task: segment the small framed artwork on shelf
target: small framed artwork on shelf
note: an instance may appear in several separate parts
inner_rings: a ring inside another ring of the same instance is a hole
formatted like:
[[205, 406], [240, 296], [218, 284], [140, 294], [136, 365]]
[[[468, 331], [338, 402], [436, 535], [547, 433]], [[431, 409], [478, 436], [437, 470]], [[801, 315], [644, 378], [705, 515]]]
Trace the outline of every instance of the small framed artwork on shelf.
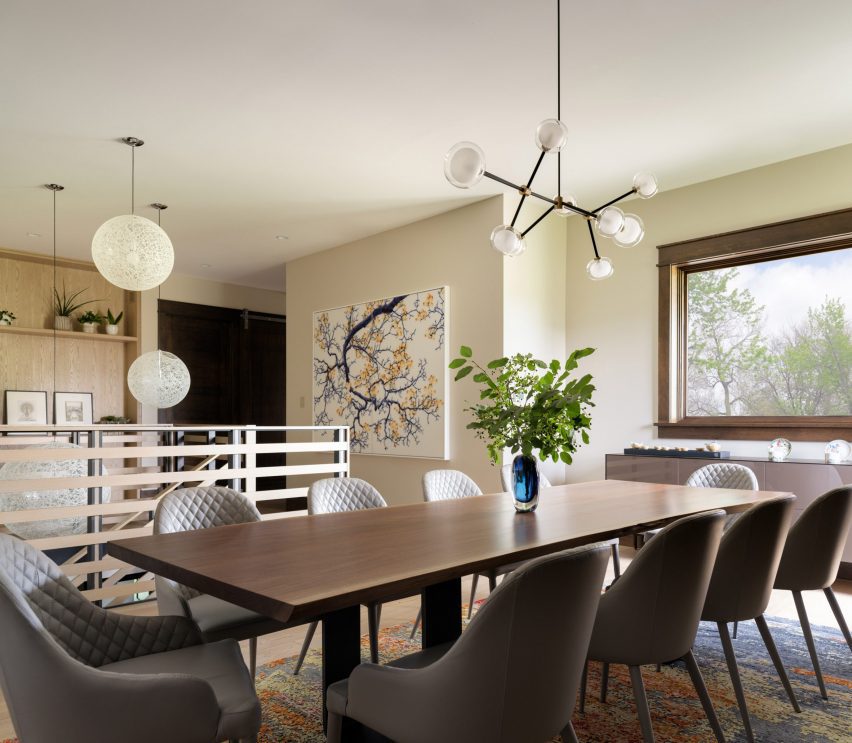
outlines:
[[10, 425], [47, 425], [47, 391], [19, 390], [5, 390], [5, 424]]
[[54, 420], [57, 425], [84, 425], [93, 423], [93, 394], [89, 392], [58, 392], [54, 392]]

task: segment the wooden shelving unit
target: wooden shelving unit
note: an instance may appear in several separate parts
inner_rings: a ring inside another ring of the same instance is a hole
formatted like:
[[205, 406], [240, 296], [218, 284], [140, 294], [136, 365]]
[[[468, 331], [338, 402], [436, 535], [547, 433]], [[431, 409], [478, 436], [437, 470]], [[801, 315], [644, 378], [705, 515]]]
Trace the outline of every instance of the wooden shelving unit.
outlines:
[[111, 335], [104, 333], [87, 333], [80, 331], [64, 331], [42, 328], [26, 328], [13, 325], [9, 326], [0, 325], [0, 334], [6, 333], [17, 334], [32, 336], [51, 336], [55, 335], [60, 338], [72, 338], [76, 340], [116, 342], [123, 343], [137, 343], [138, 339], [134, 336], [115, 335]]

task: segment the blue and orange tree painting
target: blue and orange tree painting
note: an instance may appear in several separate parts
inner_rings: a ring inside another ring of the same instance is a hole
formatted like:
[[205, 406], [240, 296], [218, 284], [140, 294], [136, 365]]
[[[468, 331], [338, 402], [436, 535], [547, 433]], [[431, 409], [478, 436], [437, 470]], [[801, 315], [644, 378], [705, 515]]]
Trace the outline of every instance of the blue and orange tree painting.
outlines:
[[322, 312], [314, 314], [313, 405], [315, 425], [351, 425], [351, 446], [353, 451], [392, 453], [392, 449], [405, 448], [408, 455], [439, 456], [444, 452], [412, 452], [423, 443], [427, 427], [442, 424], [444, 363], [445, 298], [443, 289], [434, 289]]

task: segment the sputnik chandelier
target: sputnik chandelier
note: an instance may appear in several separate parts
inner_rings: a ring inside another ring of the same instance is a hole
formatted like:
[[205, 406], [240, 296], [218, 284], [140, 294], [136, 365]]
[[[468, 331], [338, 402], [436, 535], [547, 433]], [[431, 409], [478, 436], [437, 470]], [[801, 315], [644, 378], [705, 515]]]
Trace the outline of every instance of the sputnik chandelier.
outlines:
[[[614, 204], [634, 194], [644, 199], [653, 197], [659, 189], [654, 175], [643, 173], [635, 175], [630, 190], [592, 210], [581, 208], [573, 196], [562, 193], [561, 164], [561, 152], [568, 141], [568, 131], [561, 119], [561, 25], [560, 0], [556, 0], [557, 8], [557, 117], [544, 120], [537, 127], [535, 141], [541, 152], [526, 184], [520, 185], [486, 171], [485, 156], [481, 148], [472, 142], [459, 142], [448, 151], [444, 159], [444, 172], [448, 181], [458, 188], [469, 189], [485, 177], [518, 191], [520, 198], [511, 223], [497, 226], [491, 233], [491, 243], [494, 249], [508, 256], [518, 256], [526, 250], [525, 236], [552, 212], [564, 217], [577, 213], [586, 219], [595, 257], [586, 266], [590, 279], [599, 280], [612, 276], [614, 269], [611, 259], [600, 255], [595, 237], [595, 228], [601, 236], [612, 239], [619, 247], [630, 248], [638, 244], [644, 236], [644, 226], [641, 219], [633, 214], [626, 214]], [[552, 198], [532, 190], [533, 181], [546, 154], [557, 154], [557, 195]], [[515, 226], [527, 197], [534, 197], [551, 205], [531, 225], [522, 231]]]

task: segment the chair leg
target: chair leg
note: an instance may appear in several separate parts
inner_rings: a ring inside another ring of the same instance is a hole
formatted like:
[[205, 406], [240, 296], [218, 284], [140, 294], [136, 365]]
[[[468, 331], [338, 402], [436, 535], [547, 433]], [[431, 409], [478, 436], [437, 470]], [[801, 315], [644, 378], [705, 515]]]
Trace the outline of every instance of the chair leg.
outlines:
[[418, 611], [412, 630], [410, 634], [410, 639], [413, 640], [418, 630], [420, 623], [422, 619], [422, 604]]
[[489, 588], [489, 593], [495, 591], [497, 584], [497, 576], [496, 571], [492, 569], [488, 572]]
[[256, 674], [257, 640], [257, 637], [253, 637], [249, 639], [250, 675], [254, 681]]
[[329, 711], [327, 716], [326, 737], [327, 743], [341, 743], [342, 739], [342, 726], [343, 718], [339, 715], [330, 711]]
[[714, 734], [718, 743], [725, 743], [725, 737], [711, 700], [708, 693], [701, 673], [691, 649], [684, 657], [692, 681]]
[[585, 710], [585, 700], [587, 688], [588, 672], [588, 665], [589, 661], [588, 660], [584, 663], [581, 677], [580, 687], [579, 710], [583, 714]]
[[754, 618], [765, 645], [774, 664], [779, 677], [789, 698], [795, 712], [800, 713], [801, 711], [788, 677], [764, 616], [761, 615]]
[[849, 649], [852, 650], [852, 637], [848, 626], [844, 618], [832, 588], [829, 586], [824, 589], [824, 592], [840, 628], [844, 636]]
[[614, 578], [617, 579], [621, 576], [620, 557], [618, 544], [613, 544], [611, 548], [612, 553], [612, 557], [614, 572]]
[[654, 735], [651, 723], [650, 713], [641, 674], [641, 669], [637, 666], [630, 666], [629, 668], [635, 701], [640, 721], [644, 743], [654, 743]]
[[569, 721], [565, 728], [562, 731], [561, 736], [563, 743], [579, 743], [579, 741], [574, 730], [572, 723]]
[[733, 624], [733, 631], [732, 635], [733, 639], [737, 639], [738, 631], [738, 623], [736, 620]]
[[802, 596], [800, 591], [793, 591], [793, 595], [805, 639], [814, 668], [815, 673], [820, 692], [822, 698], [827, 700], [828, 698], [815, 646], [813, 637]]
[[293, 675], [298, 675], [303, 664], [307, 653], [319, 623], [316, 621], [310, 624], [306, 633], [295, 668], [294, 667]]
[[727, 623], [723, 622], [717, 622], [717, 626], [723, 647], [729, 672], [734, 689], [746, 734], [747, 739], [749, 743], [753, 743], [754, 738], [745, 697], [738, 669], [736, 657], [730, 635], [728, 630]]
[[472, 615], [472, 610], [474, 605], [475, 595], [479, 577], [478, 573], [474, 573], [472, 577], [471, 591], [470, 596], [467, 618], [470, 619]]
[[380, 604], [371, 604], [367, 606], [368, 622], [368, 627], [370, 650], [370, 658], [372, 663], [378, 664], [378, 636], [380, 609]]
[[601, 675], [600, 698], [601, 703], [606, 703], [608, 687], [609, 669], [609, 663], [603, 661]]

